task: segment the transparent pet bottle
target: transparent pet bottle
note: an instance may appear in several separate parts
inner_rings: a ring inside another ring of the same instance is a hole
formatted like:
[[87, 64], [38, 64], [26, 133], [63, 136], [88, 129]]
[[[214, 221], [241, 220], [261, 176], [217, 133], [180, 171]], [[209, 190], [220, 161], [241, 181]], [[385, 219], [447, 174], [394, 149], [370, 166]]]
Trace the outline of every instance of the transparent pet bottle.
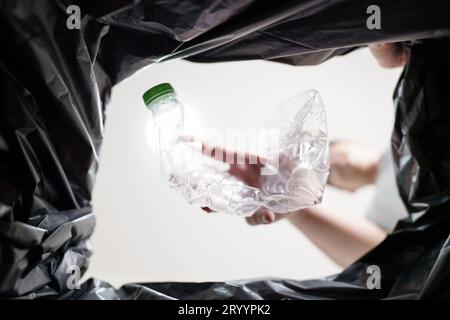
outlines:
[[264, 166], [271, 174], [261, 174], [258, 188], [247, 185], [226, 170], [212, 164], [211, 159], [203, 155], [201, 145], [196, 147], [183, 138], [183, 123], [184, 117], [183, 106], [178, 100], [174, 89], [170, 84], [164, 83], [151, 88], [143, 96], [145, 104], [152, 111], [155, 125], [158, 129], [161, 171], [171, 187], [180, 192], [189, 203], [202, 207], [208, 207], [215, 211], [244, 216], [252, 215], [259, 208], [264, 207], [276, 213], [291, 212], [320, 203], [329, 172], [329, 160], [327, 130], [325, 112], [321, 98], [317, 91], [311, 90], [297, 95], [279, 106], [266, 124], [265, 128], [275, 128], [279, 131], [277, 147], [263, 157], [268, 160]]

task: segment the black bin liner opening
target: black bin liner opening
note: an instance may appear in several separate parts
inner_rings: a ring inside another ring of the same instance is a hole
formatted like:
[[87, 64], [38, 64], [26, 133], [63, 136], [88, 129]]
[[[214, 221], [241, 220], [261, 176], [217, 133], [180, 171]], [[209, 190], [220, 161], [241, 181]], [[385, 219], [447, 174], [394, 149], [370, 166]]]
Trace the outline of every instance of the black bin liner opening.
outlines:
[[[450, 2], [443, 0], [420, 1], [416, 0], [376, 1], [382, 12], [382, 29], [372, 31], [366, 27], [366, 10], [372, 1], [358, 0], [340, 1], [310, 0], [277, 2], [261, 0], [205, 1], [200, 5], [193, 0], [108, 1], [104, 2], [51, 0], [2, 0], [0, 4], [0, 85], [1, 89], [0, 102], [0, 298], [118, 299], [401, 299], [448, 298], [450, 294], [449, 236], [450, 232], [450, 74]], [[339, 274], [322, 279], [303, 281], [271, 278], [207, 283], [151, 283], [129, 284], [117, 289], [98, 279], [86, 280], [79, 289], [68, 286], [72, 272], [84, 273], [92, 251], [89, 240], [95, 227], [95, 218], [91, 208], [91, 196], [98, 164], [103, 131], [104, 113], [113, 86], [146, 65], [181, 58], [204, 63], [211, 62], [261, 59], [296, 65], [314, 65], [371, 43], [402, 41], [411, 45], [411, 57], [401, 76], [394, 94], [396, 117], [392, 138], [392, 151], [395, 160], [398, 188], [409, 214], [382, 243]], [[366, 285], [369, 265], [378, 265], [383, 271], [380, 290], [369, 290]], [[67, 7], [77, 5], [82, 9], [80, 29], [67, 29]]]

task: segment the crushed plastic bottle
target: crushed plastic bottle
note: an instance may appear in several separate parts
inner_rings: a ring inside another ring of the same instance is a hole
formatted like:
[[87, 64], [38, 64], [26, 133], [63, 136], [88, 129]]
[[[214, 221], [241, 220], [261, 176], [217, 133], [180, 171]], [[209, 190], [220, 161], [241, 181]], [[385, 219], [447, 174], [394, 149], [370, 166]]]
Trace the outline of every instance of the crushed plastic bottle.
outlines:
[[281, 105], [267, 123], [265, 127], [279, 130], [279, 139], [277, 147], [264, 156], [266, 160], [263, 166], [266, 172], [260, 176], [260, 188], [250, 186], [228, 173], [227, 169], [213, 164], [214, 160], [206, 159], [202, 154], [201, 145], [183, 138], [183, 123], [184, 117], [183, 106], [178, 100], [174, 89], [170, 84], [164, 83], [151, 88], [143, 96], [145, 104], [152, 111], [154, 122], [158, 130], [161, 168], [162, 174], [171, 187], [179, 191], [189, 203], [202, 207], [207, 207], [215, 211], [248, 217], [263, 206], [276, 213], [291, 212], [320, 203], [329, 171], [329, 162], [326, 120], [322, 101], [317, 91], [311, 90], [298, 95]]

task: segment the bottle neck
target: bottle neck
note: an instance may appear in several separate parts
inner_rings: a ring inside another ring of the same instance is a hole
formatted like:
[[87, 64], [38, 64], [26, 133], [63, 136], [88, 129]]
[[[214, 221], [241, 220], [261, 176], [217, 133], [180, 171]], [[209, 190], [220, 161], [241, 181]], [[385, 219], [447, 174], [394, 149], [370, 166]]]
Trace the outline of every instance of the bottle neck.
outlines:
[[179, 103], [177, 99], [177, 97], [175, 93], [168, 93], [159, 97], [148, 104], [148, 107], [152, 112], [155, 115], [162, 113], [172, 108]]

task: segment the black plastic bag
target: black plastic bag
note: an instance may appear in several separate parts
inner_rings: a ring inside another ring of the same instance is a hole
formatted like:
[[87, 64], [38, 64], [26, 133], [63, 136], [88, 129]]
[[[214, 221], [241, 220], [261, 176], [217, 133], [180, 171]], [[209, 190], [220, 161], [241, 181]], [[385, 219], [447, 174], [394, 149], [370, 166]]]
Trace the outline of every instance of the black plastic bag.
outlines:
[[[359, 0], [339, 1], [310, 0], [281, 2], [253, 0], [215, 1], [174, 0], [146, 1], [109, 1], [100, 4], [87, 1], [63, 1], [1, 0], [0, 5], [0, 91], [0, 297], [95, 299], [305, 299], [446, 298], [450, 293], [448, 238], [450, 234], [450, 41], [449, 1], [445, 0], [420, 1], [416, 0], [381, 0], [377, 2], [382, 14], [382, 29], [370, 31], [366, 26], [366, 10], [372, 1]], [[399, 82], [394, 99], [397, 108], [396, 121], [392, 142], [400, 192], [410, 214], [385, 241], [340, 274], [324, 279], [305, 281], [274, 279], [245, 280], [222, 283], [165, 283], [131, 284], [116, 290], [105, 282], [93, 279], [87, 281], [78, 289], [69, 286], [72, 272], [85, 272], [91, 252], [89, 241], [95, 222], [90, 203], [102, 138], [105, 108], [111, 87], [145, 65], [177, 58], [201, 62], [264, 59], [299, 65], [320, 63], [334, 56], [344, 54], [370, 42], [412, 41], [411, 58]], [[82, 16], [81, 29], [68, 30], [66, 8], [72, 4], [80, 5]], [[381, 290], [368, 290], [366, 283], [369, 265], [378, 265], [382, 271]]]

